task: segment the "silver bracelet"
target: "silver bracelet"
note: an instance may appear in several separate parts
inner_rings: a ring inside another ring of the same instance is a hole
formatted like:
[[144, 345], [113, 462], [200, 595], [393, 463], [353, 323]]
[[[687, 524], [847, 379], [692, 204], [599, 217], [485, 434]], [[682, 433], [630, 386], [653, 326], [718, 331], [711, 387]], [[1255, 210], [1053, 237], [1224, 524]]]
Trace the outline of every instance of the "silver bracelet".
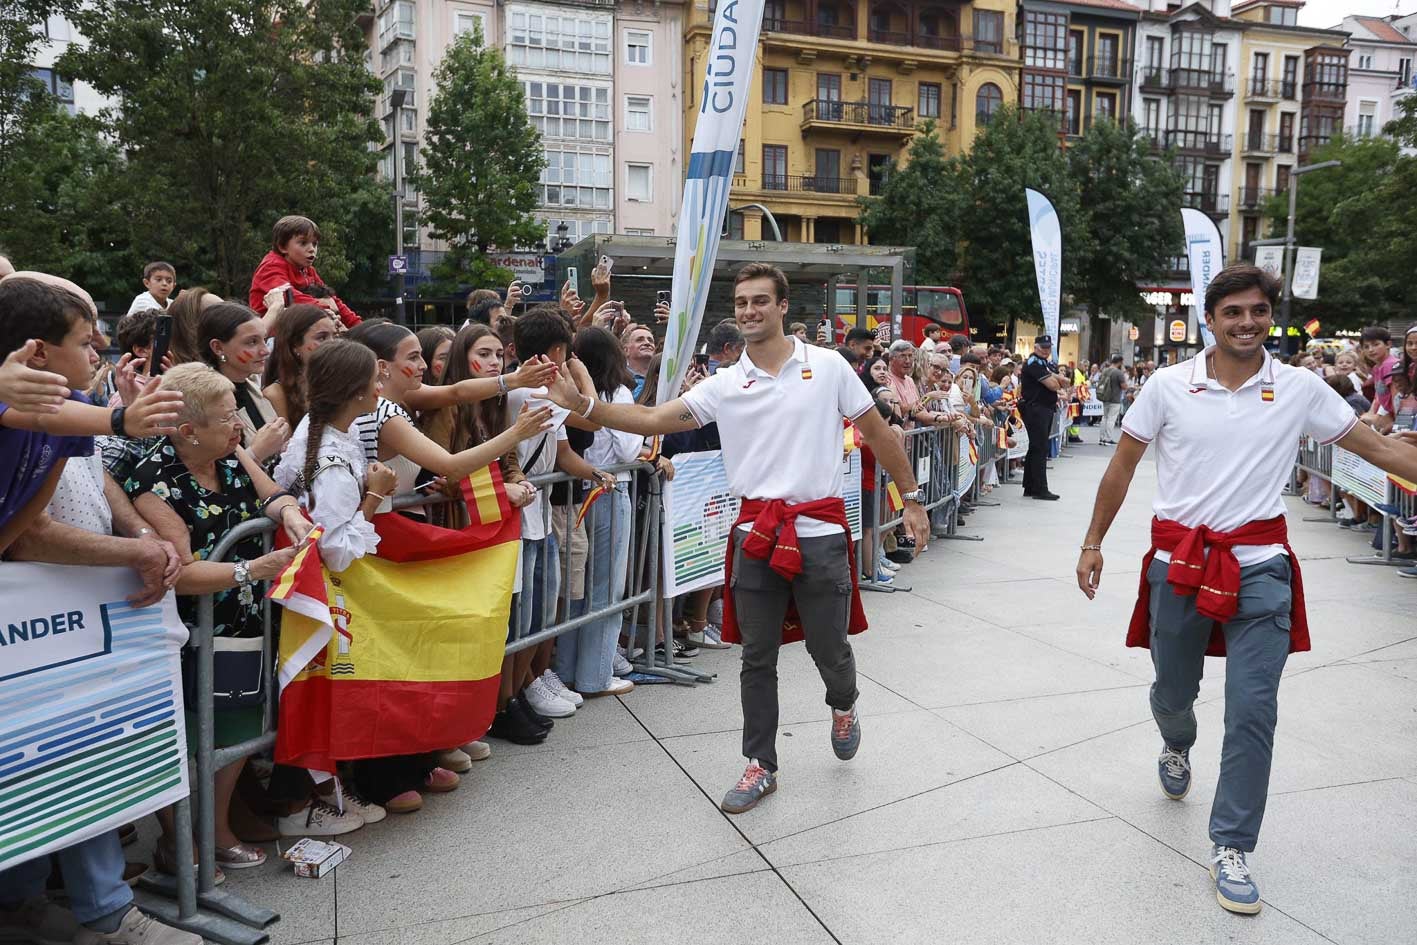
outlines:
[[587, 405], [584, 411], [580, 415], [585, 419], [590, 419], [590, 416], [593, 409], [596, 398], [587, 395]]
[[508, 393], [508, 385], [506, 379], [506, 375], [500, 373], [497, 377], [497, 381], [500, 394], [504, 395]]

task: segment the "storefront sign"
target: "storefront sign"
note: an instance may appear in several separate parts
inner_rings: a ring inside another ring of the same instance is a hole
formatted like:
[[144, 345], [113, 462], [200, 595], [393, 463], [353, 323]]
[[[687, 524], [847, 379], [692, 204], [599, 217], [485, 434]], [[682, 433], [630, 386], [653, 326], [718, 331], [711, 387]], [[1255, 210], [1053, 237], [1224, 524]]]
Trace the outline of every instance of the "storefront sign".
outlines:
[[1194, 304], [1195, 300], [1194, 293], [1187, 291], [1183, 292], [1159, 291], [1154, 290], [1139, 293], [1143, 301], [1147, 304], [1155, 306], [1170, 306], [1177, 305], [1188, 307]]
[[1129, 339], [1134, 342], [1138, 340], [1140, 332], [1136, 325], [1129, 326], [1128, 333]]
[[538, 284], [544, 282], [543, 257], [535, 252], [488, 255], [487, 262], [494, 266], [512, 271], [518, 280]]
[[1176, 319], [1169, 323], [1169, 337], [1170, 341], [1179, 343], [1186, 341], [1187, 327], [1185, 320]]

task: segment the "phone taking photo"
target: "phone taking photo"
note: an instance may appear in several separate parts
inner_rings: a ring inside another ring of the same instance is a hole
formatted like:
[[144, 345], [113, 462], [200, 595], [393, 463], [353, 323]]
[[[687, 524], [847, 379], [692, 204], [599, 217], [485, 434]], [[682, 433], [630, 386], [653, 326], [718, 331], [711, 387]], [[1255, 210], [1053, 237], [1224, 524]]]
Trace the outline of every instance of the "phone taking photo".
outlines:
[[671, 304], [671, 290], [658, 290], [656, 293], [656, 303], [668, 305]]
[[569, 285], [572, 291], [578, 291], [578, 272], [576, 267], [568, 267], [566, 271], [566, 281]]
[[706, 368], [708, 365], [710, 359], [708, 353], [696, 353], [694, 356], [694, 363], [699, 366]]
[[167, 355], [170, 345], [173, 327], [173, 316], [163, 314], [158, 317], [149, 358], [148, 369], [149, 376], [158, 376], [163, 372], [162, 361]]
[[286, 307], [290, 307], [293, 302], [293, 288], [288, 287], [283, 290], [283, 305]]
[[600, 265], [603, 270], [608, 276], [613, 268], [614, 262], [613, 258], [603, 255], [600, 258]]

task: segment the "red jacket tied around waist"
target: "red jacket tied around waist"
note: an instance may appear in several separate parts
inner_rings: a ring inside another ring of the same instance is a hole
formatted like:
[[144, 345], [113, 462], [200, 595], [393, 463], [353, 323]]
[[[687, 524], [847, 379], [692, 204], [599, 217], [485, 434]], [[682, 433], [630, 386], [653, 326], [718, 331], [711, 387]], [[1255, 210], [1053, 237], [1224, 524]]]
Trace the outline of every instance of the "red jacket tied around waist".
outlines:
[[[265, 295], [273, 288], [288, 283], [292, 289], [292, 304], [319, 304], [321, 299], [305, 292], [313, 285], [324, 285], [313, 265], [299, 272], [283, 255], [269, 250], [253, 275], [248, 300], [249, 306], [259, 314], [266, 314]], [[348, 328], [357, 325], [363, 320], [339, 298], [330, 293], [337, 306], [341, 322]]]
[[[802, 558], [796, 527], [797, 517], [803, 515], [816, 520], [841, 527], [846, 537], [848, 559], [852, 583], [851, 611], [848, 631], [851, 635], [863, 632], [868, 626], [859, 594], [854, 548], [842, 498], [834, 497], [791, 505], [782, 500], [744, 499], [733, 532], [741, 525], [749, 523], [750, 529], [742, 544], [742, 552], [749, 557], [767, 560], [771, 568], [790, 583], [802, 570]], [[725, 581], [727, 589], [723, 597], [723, 640], [733, 643], [741, 643], [733, 602], [732, 585], [733, 555], [731, 541], [725, 563]], [[800, 617], [794, 600], [789, 606], [783, 624], [782, 643], [798, 642], [804, 639]]]
[[1152, 518], [1152, 547], [1143, 560], [1138, 598], [1129, 626], [1125, 645], [1132, 647], [1150, 647], [1150, 585], [1147, 574], [1158, 549], [1172, 554], [1165, 580], [1178, 596], [1195, 596], [1197, 612], [1215, 621], [1206, 651], [1209, 656], [1225, 656], [1224, 624], [1236, 615], [1241, 585], [1240, 566], [1232, 548], [1237, 545], [1282, 545], [1289, 557], [1291, 572], [1290, 653], [1310, 650], [1310, 643], [1299, 563], [1288, 543], [1286, 519], [1280, 516], [1270, 519], [1253, 521], [1227, 532], [1216, 531], [1203, 525], [1192, 528], [1170, 521]]

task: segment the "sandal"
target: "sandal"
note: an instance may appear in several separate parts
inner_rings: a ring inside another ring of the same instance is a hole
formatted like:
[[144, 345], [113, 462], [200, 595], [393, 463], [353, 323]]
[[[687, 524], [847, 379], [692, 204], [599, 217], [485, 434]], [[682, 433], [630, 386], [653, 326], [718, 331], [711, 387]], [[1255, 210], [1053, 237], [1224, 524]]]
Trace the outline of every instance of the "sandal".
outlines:
[[215, 862], [220, 866], [230, 869], [241, 869], [259, 867], [267, 861], [267, 853], [259, 847], [244, 843], [238, 843], [228, 848], [217, 847], [214, 852]]

